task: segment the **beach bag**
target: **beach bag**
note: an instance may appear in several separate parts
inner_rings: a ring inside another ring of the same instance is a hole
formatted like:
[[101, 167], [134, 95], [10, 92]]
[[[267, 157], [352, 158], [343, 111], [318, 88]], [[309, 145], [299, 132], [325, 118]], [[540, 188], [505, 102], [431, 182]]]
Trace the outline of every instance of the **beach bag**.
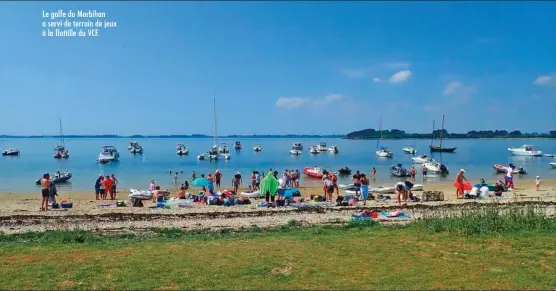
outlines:
[[51, 208], [54, 209], [59, 209], [60, 208], [60, 204], [56, 203], [52, 203]]
[[73, 204], [73, 202], [66, 202], [61, 204], [61, 208], [64, 209], [72, 208]]

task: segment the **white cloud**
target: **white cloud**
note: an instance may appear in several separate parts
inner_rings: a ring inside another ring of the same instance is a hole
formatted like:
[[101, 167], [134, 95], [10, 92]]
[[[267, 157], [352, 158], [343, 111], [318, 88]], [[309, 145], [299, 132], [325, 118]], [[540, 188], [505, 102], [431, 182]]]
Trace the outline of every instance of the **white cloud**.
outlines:
[[382, 82], [382, 80], [380, 78], [376, 77], [373, 79], [373, 82], [378, 83]]
[[553, 73], [549, 75], [539, 76], [533, 83], [534, 85], [545, 86], [552, 86], [556, 85], [556, 73]]
[[290, 97], [292, 98], [284, 97], [280, 97], [276, 102], [276, 107], [290, 109], [297, 108], [302, 106], [312, 101], [308, 98]]
[[392, 84], [396, 84], [400, 83], [405, 82], [411, 77], [412, 73], [410, 70], [403, 70], [394, 74], [390, 77], [389, 82]]
[[449, 82], [445, 87], [443, 93], [445, 95], [449, 95], [453, 94], [464, 85], [461, 82], [457, 81], [451, 81], [453, 82]]
[[358, 79], [359, 78], [365, 78], [369, 76], [374, 73], [383, 73], [387, 71], [399, 69], [408, 69], [411, 65], [407, 62], [391, 62], [389, 63], [380, 63], [372, 66], [361, 68], [349, 69], [341, 70], [340, 72], [350, 78]]
[[301, 107], [307, 105], [326, 105], [334, 102], [348, 99], [348, 97], [344, 95], [340, 94], [330, 94], [322, 98], [316, 99], [312, 98], [286, 97], [280, 97], [276, 102], [276, 107], [281, 108], [288, 109], [292, 109]]

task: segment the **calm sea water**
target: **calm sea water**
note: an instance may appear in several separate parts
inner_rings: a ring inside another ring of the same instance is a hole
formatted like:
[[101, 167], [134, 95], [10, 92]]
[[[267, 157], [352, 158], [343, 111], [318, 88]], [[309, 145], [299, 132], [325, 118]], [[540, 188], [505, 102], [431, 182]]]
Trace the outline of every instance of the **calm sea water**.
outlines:
[[[251, 170], [257, 169], [266, 171], [270, 168], [280, 171], [317, 165], [328, 170], [336, 171], [343, 166], [369, 173], [373, 166], [377, 168], [377, 179], [382, 185], [398, 180], [390, 175], [387, 168], [399, 162], [408, 168], [413, 164], [410, 156], [403, 153], [402, 148], [411, 145], [421, 152], [428, 154], [429, 140], [385, 140], [382, 145], [390, 147], [395, 156], [391, 159], [376, 158], [376, 141], [363, 141], [336, 139], [259, 139], [251, 138], [241, 140], [244, 148], [238, 152], [233, 149], [234, 139], [220, 139], [219, 142], [228, 142], [233, 157], [227, 161], [222, 160], [214, 162], [196, 160], [197, 155], [207, 150], [212, 144], [212, 139], [140, 139], [136, 140], [144, 147], [144, 155], [133, 155], [127, 151], [129, 139], [66, 139], [66, 145], [72, 156], [66, 160], [55, 160], [52, 156], [57, 139], [51, 138], [41, 139], [0, 139], [0, 149], [15, 147], [22, 151], [19, 157], [0, 157], [0, 191], [33, 191], [38, 189], [34, 181], [45, 172], [66, 171], [72, 172], [74, 178], [63, 188], [77, 190], [85, 190], [92, 189], [96, 177], [100, 174], [115, 174], [120, 182], [120, 187], [129, 188], [146, 188], [152, 179], [162, 186], [172, 187], [174, 183], [173, 175], [168, 174], [169, 170], [185, 171], [180, 180], [188, 179], [193, 169], [199, 174], [214, 171], [218, 169], [224, 174], [223, 185], [231, 185], [231, 176], [239, 170], [248, 181]], [[546, 153], [556, 153], [556, 143], [552, 140], [445, 140], [445, 146], [458, 146], [456, 153], [433, 154], [434, 158], [446, 164], [451, 172], [447, 178], [437, 177], [428, 180], [452, 180], [459, 169], [464, 168], [468, 177], [476, 179], [483, 178], [490, 180], [496, 178], [492, 165], [496, 163], [508, 164], [513, 163], [518, 166], [523, 166], [529, 171], [528, 178], [533, 179], [537, 174], [544, 178], [556, 178], [556, 170], [552, 170], [548, 163], [556, 159], [550, 158], [515, 157], [509, 154], [506, 148], [519, 146], [523, 144], [534, 144]], [[103, 145], [115, 145], [121, 154], [120, 162], [104, 165], [98, 164], [96, 160]], [[322, 142], [338, 146], [340, 151], [335, 155], [325, 152], [315, 155], [308, 154], [308, 146]], [[304, 146], [303, 154], [297, 157], [291, 156], [289, 151], [293, 142], [301, 142]], [[184, 143], [190, 150], [190, 155], [180, 157], [175, 154], [175, 148], [177, 143]], [[253, 152], [252, 148], [254, 144], [262, 144], [263, 150], [259, 153]], [[319, 183], [313, 179], [303, 178], [302, 184]], [[348, 178], [340, 178], [340, 183], [347, 182]]]

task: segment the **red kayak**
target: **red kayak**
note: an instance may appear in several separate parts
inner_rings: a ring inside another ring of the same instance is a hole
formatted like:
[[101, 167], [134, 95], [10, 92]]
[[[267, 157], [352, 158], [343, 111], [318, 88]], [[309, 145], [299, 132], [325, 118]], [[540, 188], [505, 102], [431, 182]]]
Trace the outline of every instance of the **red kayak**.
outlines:
[[304, 168], [303, 169], [303, 173], [308, 176], [310, 177], [317, 178], [322, 178], [323, 176], [323, 170], [317, 167], [306, 167]]

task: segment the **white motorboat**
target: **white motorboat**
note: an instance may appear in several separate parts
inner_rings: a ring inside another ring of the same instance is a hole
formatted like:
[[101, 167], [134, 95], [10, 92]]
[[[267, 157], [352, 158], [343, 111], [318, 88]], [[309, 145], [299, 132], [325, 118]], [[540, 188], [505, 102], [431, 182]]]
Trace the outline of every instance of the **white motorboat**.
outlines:
[[259, 152], [262, 151], [262, 146], [259, 144], [255, 144], [257, 145], [254, 145], [253, 149], [255, 152]]
[[137, 145], [133, 147], [133, 148], [129, 150], [131, 152], [129, 153], [136, 154], [142, 154], [143, 152], [143, 147], [141, 145], [137, 144]]
[[198, 160], [218, 160], [219, 155], [218, 151], [218, 147], [215, 145], [213, 145], [213, 146], [208, 152], [201, 154], [198, 156]]
[[552, 168], [556, 168], [556, 162], [551, 162], [550, 164]]
[[321, 151], [327, 151], [328, 149], [327, 144], [324, 142], [320, 142], [318, 146], [318, 150]]
[[290, 154], [293, 155], [297, 156], [301, 155], [302, 151], [298, 149], [293, 148], [290, 150]]
[[60, 144], [57, 145], [54, 149], [54, 153], [53, 157], [56, 159], [64, 159], [69, 158], [70, 155], [68, 150], [66, 149], [63, 134], [61, 118], [60, 121]]
[[417, 157], [411, 157], [412, 160], [416, 163], [417, 163], [421, 164], [426, 163], [431, 161], [431, 158], [424, 154]]
[[221, 154], [229, 154], [229, 149], [227, 144], [225, 143], [221, 143], [220, 147], [218, 148], [218, 152]]
[[119, 159], [119, 153], [115, 147], [113, 146], [104, 146], [101, 153], [99, 155], [98, 162], [103, 164], [118, 161]]
[[176, 148], [176, 154], [181, 156], [184, 155], [188, 155], [189, 151], [184, 144], [178, 144]]
[[333, 146], [328, 147], [328, 152], [336, 154], [339, 153], [339, 150], [337, 146], [333, 145]]
[[393, 157], [393, 153], [389, 150], [388, 149], [383, 147], [383, 148], [380, 149], [376, 151], [376, 155], [379, 157], [382, 157], [389, 158]]
[[512, 155], [519, 156], [533, 156], [535, 157], [542, 156], [542, 151], [541, 151], [536, 147], [532, 145], [522, 145], [521, 147], [515, 148], [508, 148], [508, 150]]
[[319, 146], [315, 145], [314, 145], [310, 147], [309, 152], [312, 154], [318, 154], [320, 153]]
[[556, 154], [544, 154], [545, 157], [556, 157]]
[[416, 154], [416, 150], [414, 148], [410, 147], [407, 147], [403, 148], [404, 153], [411, 154]]
[[293, 142], [292, 149], [300, 150], [303, 150], [303, 146], [302, 143], [296, 143], [298, 142], [294, 143]]
[[9, 148], [11, 149], [7, 149], [2, 152], [2, 155], [5, 156], [16, 156], [20, 155], [20, 153], [19, 149], [13, 148]]
[[128, 150], [130, 150], [130, 152], [133, 148], [139, 146], [139, 143], [136, 141], [132, 141], [129, 143]]
[[241, 142], [240, 141], [236, 141], [234, 147], [235, 150], [241, 150], [242, 146]]
[[445, 165], [438, 162], [433, 159], [432, 158], [429, 162], [425, 163], [423, 163], [423, 166], [427, 168], [428, 171], [438, 173], [447, 174], [449, 173], [448, 169]]

